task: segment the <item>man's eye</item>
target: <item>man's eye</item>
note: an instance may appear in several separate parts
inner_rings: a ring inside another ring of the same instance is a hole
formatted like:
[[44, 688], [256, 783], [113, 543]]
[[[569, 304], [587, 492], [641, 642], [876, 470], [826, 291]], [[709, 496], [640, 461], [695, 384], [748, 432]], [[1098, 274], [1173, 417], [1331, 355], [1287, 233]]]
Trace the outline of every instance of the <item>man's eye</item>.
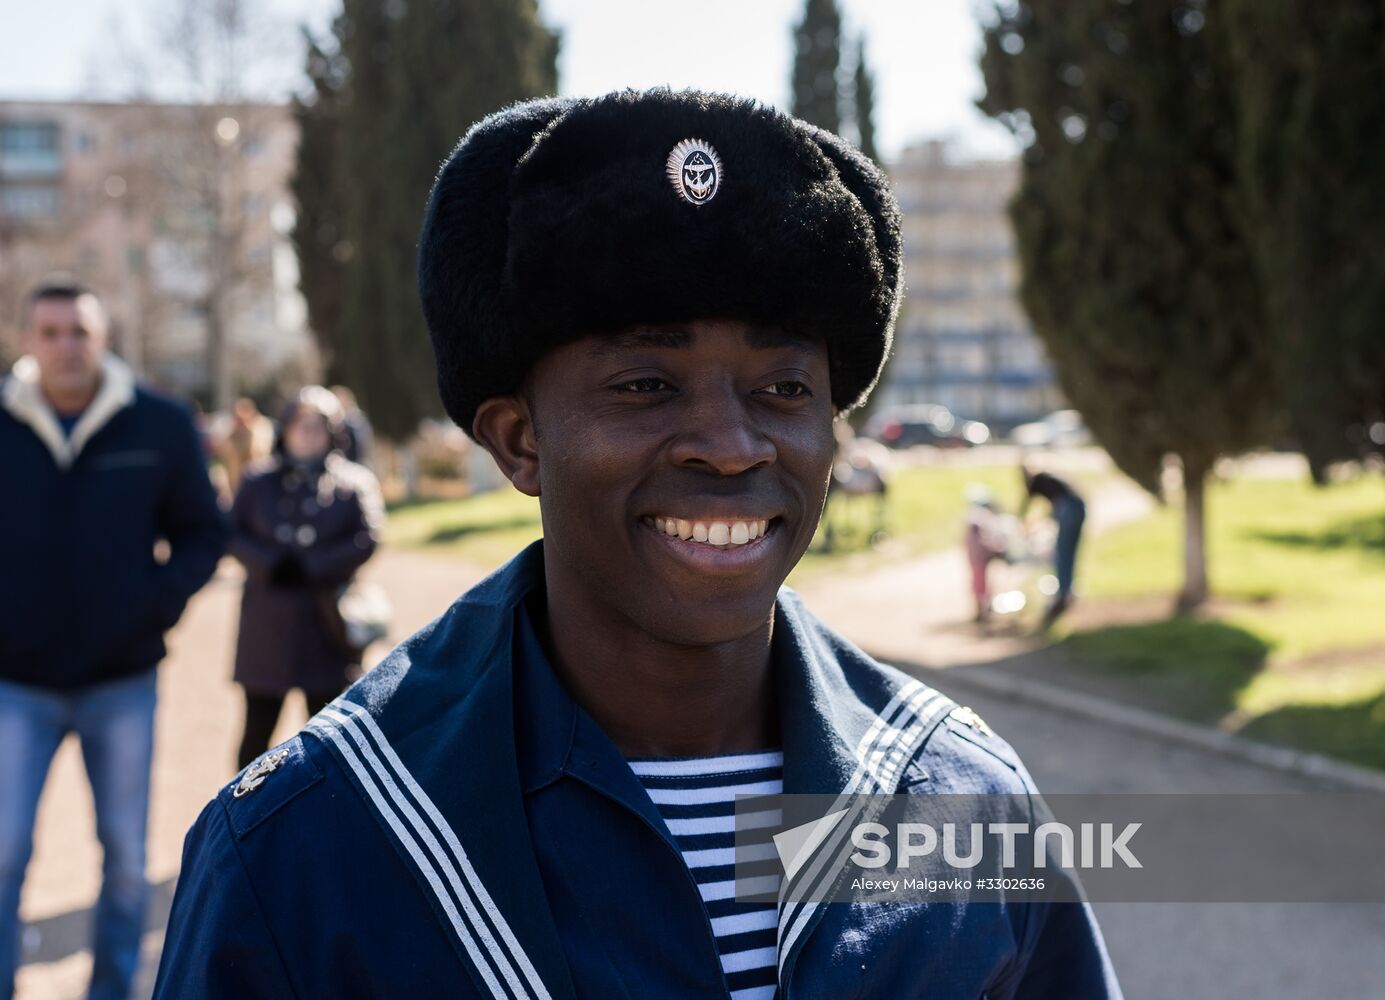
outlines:
[[614, 386], [619, 390], [637, 393], [649, 393], [670, 387], [666, 381], [657, 377], [643, 377]]
[[765, 389], [772, 394], [791, 399], [796, 399], [811, 396], [811, 392], [804, 383], [792, 380], [784, 380], [772, 384]]

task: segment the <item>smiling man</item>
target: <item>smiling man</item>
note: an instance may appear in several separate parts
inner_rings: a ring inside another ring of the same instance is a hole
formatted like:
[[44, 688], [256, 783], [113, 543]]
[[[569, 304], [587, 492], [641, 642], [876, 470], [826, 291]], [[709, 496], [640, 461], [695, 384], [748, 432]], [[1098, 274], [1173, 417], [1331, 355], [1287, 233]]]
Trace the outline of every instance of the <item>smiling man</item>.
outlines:
[[1102, 998], [1120, 995], [1090, 910], [1083, 904], [820, 905], [784, 894], [776, 906], [737, 892], [732, 818], [736, 793], [1027, 793], [1033, 785], [1011, 749], [943, 695], [872, 659], [818, 622], [782, 584], [814, 536], [833, 463], [833, 421], [865, 399], [887, 355], [900, 291], [899, 214], [881, 171], [836, 137], [751, 102], [709, 94], [657, 91], [519, 104], [476, 125], [444, 165], [433, 188], [419, 249], [419, 283], [445, 406], [521, 491], [540, 498], [544, 537], [468, 593], [284, 744], [251, 765], [208, 806], [189, 836], [156, 994], [165, 997], [785, 997]]
[[546, 612], [537, 619], [567, 689], [626, 755], [677, 756], [755, 750], [778, 740], [770, 656], [775, 594], [811, 540], [823, 504], [833, 445], [828, 350], [823, 340], [727, 320], [656, 325], [611, 337], [588, 337], [554, 349], [538, 360], [519, 391], [482, 402], [472, 426], [518, 489], [542, 499]]

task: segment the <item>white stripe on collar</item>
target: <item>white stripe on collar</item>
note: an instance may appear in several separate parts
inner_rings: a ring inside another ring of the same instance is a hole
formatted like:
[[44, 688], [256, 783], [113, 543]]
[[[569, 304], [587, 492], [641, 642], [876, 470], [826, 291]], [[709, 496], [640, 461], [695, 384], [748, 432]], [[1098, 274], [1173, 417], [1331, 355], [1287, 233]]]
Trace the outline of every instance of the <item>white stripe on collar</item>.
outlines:
[[133, 402], [135, 397], [135, 378], [129, 366], [108, 352], [102, 359], [101, 384], [96, 395], [84, 411], [70, 435], [64, 434], [53, 410], [43, 395], [39, 382], [39, 365], [31, 355], [17, 360], [0, 393], [0, 403], [18, 420], [29, 426], [49, 450], [60, 469], [70, 468], [87, 442], [118, 412]]
[[[514, 996], [552, 1000], [549, 992], [481, 880], [452, 828], [404, 765], [368, 711], [345, 698], [337, 698], [309, 722], [307, 730], [332, 744], [354, 773], [380, 816], [384, 819], [419, 868], [449, 919], [451, 926], [494, 995], [507, 996], [491, 968], [492, 961]], [[446, 851], [405, 794], [404, 788], [423, 811], [446, 843]], [[478, 907], [496, 928], [505, 946], [496, 941]], [[468, 921], [461, 920], [453, 899], [462, 905]], [[478, 948], [472, 927], [485, 947]], [[420, 848], [419, 839], [428, 847], [427, 857]]]
[[[828, 813], [851, 810], [859, 813], [865, 804], [857, 796], [891, 794], [898, 778], [932, 728], [930, 724], [955, 706], [951, 699], [915, 679], [900, 687], [863, 736], [856, 750], [858, 767]], [[836, 858], [837, 851], [848, 831], [859, 817], [854, 816], [836, 824], [824, 841], [813, 849], [814, 858], [796, 870], [795, 877], [781, 881], [778, 956], [781, 989], [785, 962], [819, 906], [811, 897], [814, 883], [831, 876], [825, 871]], [[791, 883], [804, 887], [797, 901], [786, 899]]]

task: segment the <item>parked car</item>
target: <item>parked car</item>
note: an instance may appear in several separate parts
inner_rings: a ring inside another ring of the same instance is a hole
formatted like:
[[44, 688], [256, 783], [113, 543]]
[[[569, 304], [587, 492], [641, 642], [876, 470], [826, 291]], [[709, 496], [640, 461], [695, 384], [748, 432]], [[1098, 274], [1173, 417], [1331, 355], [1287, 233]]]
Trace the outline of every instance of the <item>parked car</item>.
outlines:
[[1042, 447], [1053, 448], [1076, 447], [1091, 443], [1092, 438], [1078, 411], [1070, 409], [1054, 411], [1036, 422], [1016, 426], [1010, 436], [1013, 443], [1025, 447]]
[[866, 435], [892, 448], [904, 448], [923, 445], [945, 448], [964, 448], [986, 443], [991, 437], [988, 426], [980, 421], [960, 419], [944, 406], [936, 404], [916, 404], [890, 408], [874, 415], [867, 423]]

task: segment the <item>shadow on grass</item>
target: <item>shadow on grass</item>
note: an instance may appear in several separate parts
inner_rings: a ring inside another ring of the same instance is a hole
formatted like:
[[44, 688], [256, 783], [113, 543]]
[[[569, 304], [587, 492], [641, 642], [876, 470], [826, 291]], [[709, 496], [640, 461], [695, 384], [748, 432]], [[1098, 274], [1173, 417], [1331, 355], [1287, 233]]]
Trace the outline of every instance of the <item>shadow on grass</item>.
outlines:
[[1271, 647], [1260, 637], [1244, 629], [1221, 621], [1174, 617], [1163, 621], [1109, 626], [1070, 635], [1052, 647], [1052, 652], [1075, 668], [1131, 687], [1124, 699], [1209, 723], [1217, 720], [1236, 707], [1236, 696], [1265, 666]]
[[1113, 625], [1076, 633], [1048, 646], [990, 661], [980, 666], [1207, 724], [1216, 724], [1235, 707], [1237, 695], [1266, 665], [1271, 647], [1258, 636], [1225, 622], [1176, 617], [1160, 621]]
[[1313, 705], [1284, 707], [1254, 718], [1240, 731], [1241, 735], [1265, 742], [1284, 744], [1333, 756], [1359, 764], [1385, 770], [1385, 694], [1336, 705]]
[[1355, 549], [1367, 554], [1385, 558], [1385, 517], [1375, 516], [1344, 520], [1324, 530], [1309, 532], [1293, 532], [1253, 531], [1247, 533], [1248, 537], [1288, 547], [1318, 551], [1332, 551]]
[[[1239, 714], [1238, 696], [1266, 668], [1270, 647], [1258, 636], [1222, 621], [1173, 618], [1164, 621], [1110, 626], [1073, 634], [1050, 646], [991, 661], [988, 668], [1212, 726]], [[1377, 694], [1338, 704], [1289, 705], [1252, 717], [1237, 732], [1248, 739], [1323, 754], [1363, 766], [1385, 769], [1385, 695]]]
[[538, 515], [531, 517], [520, 517], [482, 522], [449, 525], [436, 528], [424, 541], [424, 545], [443, 544], [457, 541], [469, 536], [529, 528], [541, 524]]
[[430, 497], [414, 496], [386, 502], [386, 513], [391, 514], [420, 508], [456, 502], [452, 500]]

